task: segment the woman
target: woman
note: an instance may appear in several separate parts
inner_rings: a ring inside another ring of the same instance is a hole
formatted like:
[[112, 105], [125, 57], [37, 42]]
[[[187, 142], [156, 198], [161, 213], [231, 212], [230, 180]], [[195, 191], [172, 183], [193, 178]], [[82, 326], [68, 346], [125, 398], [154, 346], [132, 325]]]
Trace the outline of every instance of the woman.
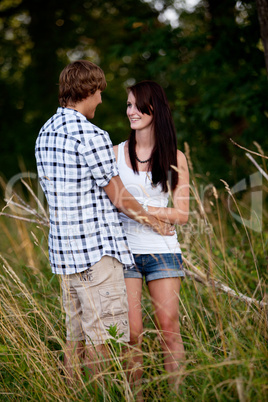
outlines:
[[[177, 149], [176, 135], [171, 113], [166, 96], [160, 85], [151, 81], [143, 81], [128, 88], [127, 113], [130, 122], [131, 132], [129, 140], [114, 147], [121, 179], [130, 193], [136, 197], [143, 207], [160, 220], [174, 224], [182, 225], [187, 222], [189, 209], [189, 174], [186, 159], [183, 153]], [[134, 255], [136, 267], [125, 272], [125, 279], [129, 303], [130, 343], [141, 348], [143, 330], [141, 301], [143, 276], [147, 283], [154, 308], [156, 325], [160, 329], [162, 350], [164, 355], [164, 362], [166, 371], [171, 373], [178, 369], [179, 362], [183, 361], [185, 353], [180, 333], [178, 309], [179, 305], [179, 293], [181, 279], [184, 275], [181, 256], [181, 252], [176, 233], [172, 236], [163, 236], [121, 214], [121, 218], [128, 238], [129, 245]], [[134, 383], [139, 384], [142, 373], [142, 353], [133, 357], [134, 363], [141, 367], [135, 371]], [[173, 207], [168, 207], [168, 200], [172, 193]]]

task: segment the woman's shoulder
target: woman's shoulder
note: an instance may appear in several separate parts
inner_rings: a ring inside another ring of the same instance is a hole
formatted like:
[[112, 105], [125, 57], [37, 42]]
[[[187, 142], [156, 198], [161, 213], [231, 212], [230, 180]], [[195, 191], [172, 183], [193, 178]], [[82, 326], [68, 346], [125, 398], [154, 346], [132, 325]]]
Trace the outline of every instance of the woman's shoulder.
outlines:
[[185, 155], [182, 151], [178, 150], [177, 151], [177, 161], [178, 165], [187, 163], [187, 160]]
[[116, 158], [116, 160], [118, 159], [119, 149], [122, 147], [124, 150], [125, 145], [127, 142], [128, 141], [124, 141], [118, 144], [119, 145], [114, 145], [113, 148]]
[[113, 148], [115, 155], [117, 161], [118, 158], [118, 146], [120, 145], [114, 145]]

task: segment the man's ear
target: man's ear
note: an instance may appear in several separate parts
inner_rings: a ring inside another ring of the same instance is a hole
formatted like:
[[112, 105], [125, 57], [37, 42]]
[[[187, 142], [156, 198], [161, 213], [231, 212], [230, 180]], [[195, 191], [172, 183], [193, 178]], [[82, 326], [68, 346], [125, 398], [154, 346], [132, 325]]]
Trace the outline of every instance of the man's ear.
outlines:
[[94, 95], [97, 91], [97, 89], [93, 91], [88, 93], [88, 97], [90, 97]]

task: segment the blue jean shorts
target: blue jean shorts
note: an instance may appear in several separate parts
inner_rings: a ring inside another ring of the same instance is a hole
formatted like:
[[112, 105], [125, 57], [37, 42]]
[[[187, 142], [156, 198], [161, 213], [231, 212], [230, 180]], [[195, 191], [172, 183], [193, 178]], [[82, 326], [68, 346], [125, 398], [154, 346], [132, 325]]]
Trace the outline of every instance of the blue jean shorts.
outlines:
[[183, 265], [182, 258], [181, 254], [168, 254], [134, 254], [135, 264], [133, 268], [124, 271], [124, 278], [141, 278], [145, 277], [146, 283], [153, 280], [176, 277], [184, 278], [185, 275]]

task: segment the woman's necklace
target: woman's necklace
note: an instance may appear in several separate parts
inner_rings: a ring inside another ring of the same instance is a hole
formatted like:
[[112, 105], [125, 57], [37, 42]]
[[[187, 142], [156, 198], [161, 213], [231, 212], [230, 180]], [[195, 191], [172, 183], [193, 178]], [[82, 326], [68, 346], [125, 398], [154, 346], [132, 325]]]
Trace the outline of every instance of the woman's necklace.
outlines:
[[143, 161], [138, 158], [136, 152], [135, 153], [135, 157], [138, 162], [142, 163], [146, 163], [150, 161], [151, 160], [151, 156], [149, 159]]

